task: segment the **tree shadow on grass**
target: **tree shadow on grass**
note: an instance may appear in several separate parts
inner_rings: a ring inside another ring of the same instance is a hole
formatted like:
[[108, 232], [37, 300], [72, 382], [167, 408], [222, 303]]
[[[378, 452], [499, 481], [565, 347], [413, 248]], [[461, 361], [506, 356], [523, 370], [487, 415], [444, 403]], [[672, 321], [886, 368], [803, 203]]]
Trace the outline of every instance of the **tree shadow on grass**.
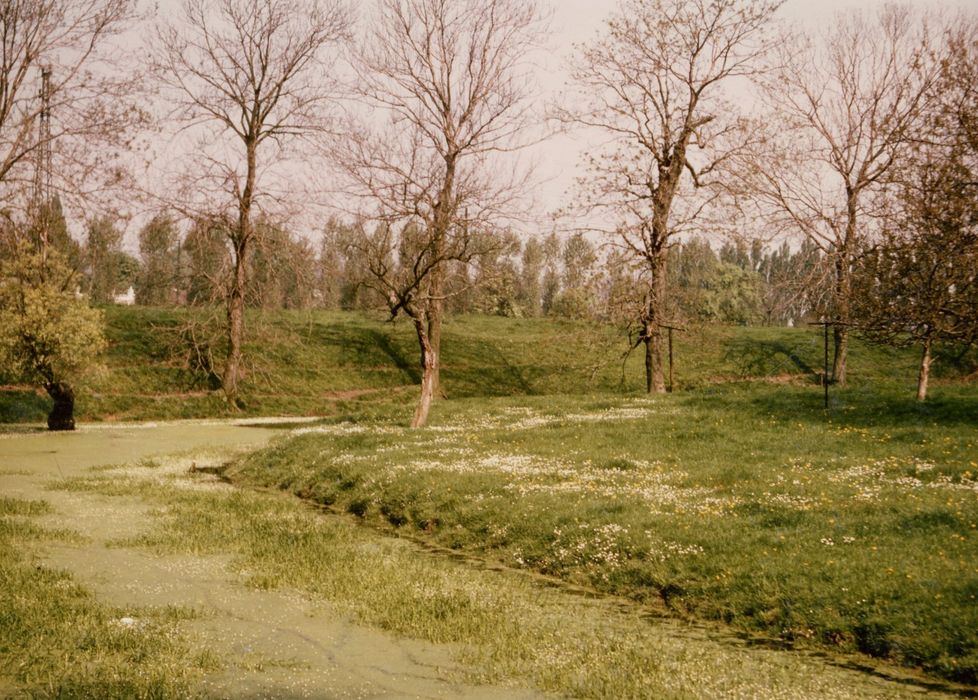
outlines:
[[771, 417], [787, 423], [798, 422], [813, 424], [831, 423], [841, 427], [897, 429], [915, 429], [934, 426], [978, 425], [978, 390], [973, 384], [935, 387], [930, 398], [924, 402], [916, 402], [911, 384], [895, 382], [885, 384], [877, 383], [856, 384], [846, 389], [831, 387], [829, 393], [829, 407], [825, 409], [823, 388], [815, 386], [749, 384], [711, 387], [689, 394], [689, 400], [707, 409], [711, 407], [738, 413], [743, 417], [764, 420]]
[[746, 377], [770, 376], [780, 374], [801, 372], [807, 374], [814, 375], [822, 371], [822, 368], [813, 366], [811, 359], [803, 356], [812, 354], [811, 348], [804, 352], [798, 347], [779, 340], [760, 340], [734, 338], [723, 340], [724, 353], [723, 361], [737, 368], [738, 375]]
[[451, 354], [443, 368], [443, 374], [450, 388], [451, 395], [461, 397], [483, 397], [523, 395], [534, 395], [539, 393], [534, 386], [529, 367], [518, 365], [496, 344], [488, 341], [473, 341], [469, 339], [453, 339]]
[[418, 368], [419, 362], [413, 362], [407, 359], [402, 351], [396, 347], [388, 335], [375, 330], [369, 330], [368, 335], [376, 347], [402, 372], [410, 379], [411, 383], [420, 384], [422, 379]]

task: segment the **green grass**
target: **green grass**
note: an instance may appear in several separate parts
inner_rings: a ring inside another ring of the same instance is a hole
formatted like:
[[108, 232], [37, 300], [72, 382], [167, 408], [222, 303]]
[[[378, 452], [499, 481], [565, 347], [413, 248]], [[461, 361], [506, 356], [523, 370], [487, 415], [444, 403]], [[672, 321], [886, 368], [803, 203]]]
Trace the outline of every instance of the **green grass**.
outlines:
[[[622, 341], [612, 330], [575, 322], [469, 317], [451, 318], [444, 329], [443, 384], [450, 401], [436, 403], [431, 430], [405, 429], [416, 394], [415, 340], [409, 326], [346, 313], [286, 312], [252, 316], [244, 414], [328, 415], [319, 430], [277, 444], [241, 461], [233, 473], [239, 483], [283, 489], [330, 508], [354, 514], [375, 527], [670, 610], [675, 617], [723, 622], [740, 632], [794, 645], [872, 656], [963, 683], [978, 684], [978, 486], [978, 398], [973, 385], [959, 380], [974, 368], [975, 354], [938, 359], [931, 401], [913, 402], [916, 353], [852, 342], [850, 389], [833, 388], [827, 412], [814, 378], [822, 362], [821, 334], [810, 329], [695, 328], [676, 337], [677, 394], [646, 399], [640, 352], [621, 359]], [[168, 353], [160, 328], [179, 325], [186, 310], [108, 309], [110, 344], [107, 374], [79, 400], [79, 419], [140, 419], [220, 416], [226, 409], [206, 381]], [[326, 570], [291, 559], [274, 518], [246, 518], [246, 500], [206, 513], [212, 502], [185, 503], [184, 521], [170, 521], [168, 546], [214, 551], [228, 547], [252, 563], [264, 562], [253, 585], [292, 585], [317, 591]], [[451, 641], [450, 632], [434, 624], [441, 602], [413, 621], [352, 601], [348, 604], [367, 622], [439, 641]], [[21, 391], [0, 392], [0, 421], [42, 420], [46, 402]], [[357, 559], [356, 547], [333, 560], [310, 537], [298, 551], [342, 567]], [[463, 628], [470, 593], [460, 594], [450, 619]], [[383, 595], [417, 608], [419, 601], [376, 584]], [[492, 617], [472, 631], [476, 639], [503, 623]], [[125, 490], [136, 486], [98, 483], [92, 488]]]
[[77, 542], [78, 535], [69, 531], [47, 529], [34, 524], [31, 519], [52, 512], [47, 502], [1, 497], [0, 502], [0, 693], [7, 697], [105, 698], [109, 699], [191, 697], [203, 671], [215, 667], [211, 656], [193, 651], [177, 631], [178, 622], [194, 616], [192, 611], [172, 607], [162, 608], [117, 609], [97, 603], [91, 593], [73, 581], [69, 575], [37, 563], [29, 553], [41, 542]]
[[657, 398], [623, 398], [606, 395], [462, 400], [437, 404], [431, 429], [412, 432], [391, 421], [327, 424], [245, 458], [231, 472], [239, 483], [280, 488], [335, 509], [356, 514], [372, 525], [658, 606], [664, 604], [677, 616], [722, 621], [741, 631], [793, 644], [868, 655], [965, 683], [978, 684], [978, 498], [978, 396], [967, 386], [944, 386], [934, 400], [921, 406], [906, 397], [902, 386], [864, 384], [833, 394], [833, 408], [824, 412], [817, 387], [731, 384]]
[[158, 528], [146, 534], [118, 540], [117, 546], [139, 546], [166, 553], [232, 554], [234, 566], [247, 584], [258, 589], [291, 588], [330, 602], [331, 607], [361, 622], [413, 638], [452, 645], [464, 665], [462, 681], [516, 686], [531, 683], [543, 691], [584, 698], [784, 698], [913, 697], [919, 686], [884, 683], [799, 654], [790, 655], [737, 643], [715, 627], [693, 627], [647, 616], [647, 609], [613, 600], [583, 596], [541, 582], [525, 572], [471, 565], [359, 526], [352, 518], [331, 516], [283, 494], [220, 488], [206, 475], [190, 476], [176, 467], [161, 477], [148, 468], [144, 473], [101, 471], [91, 476], [60, 483], [57, 488], [114, 496], [138, 496], [157, 506]]
[[[410, 325], [354, 313], [309, 311], [250, 312], [248, 316], [243, 411], [234, 415], [306, 415], [409, 416], [418, 391], [417, 343]], [[576, 321], [463, 316], [449, 318], [445, 326], [443, 348], [443, 388], [450, 398], [596, 393], [619, 395], [639, 394], [644, 384], [642, 351], [621, 359], [628, 342], [612, 328]], [[195, 418], [228, 415], [226, 404], [205, 373], [189, 369], [185, 347], [176, 342], [174, 332], [189, 318], [190, 310], [114, 307], [105, 308], [109, 346], [105, 362], [107, 371], [78, 392], [77, 416], [81, 421]], [[761, 377], [811, 384], [822, 365], [821, 333], [813, 329], [696, 327], [675, 336], [677, 389], [705, 388], [718, 383]], [[915, 352], [864, 345], [854, 341], [851, 373], [857, 382], [898, 379], [912, 397], [916, 360]], [[0, 389], [0, 422], [44, 421], [50, 402], [43, 393], [22, 388]], [[974, 352], [959, 360], [948, 354], [934, 364], [937, 380], [952, 379], [974, 368]]]

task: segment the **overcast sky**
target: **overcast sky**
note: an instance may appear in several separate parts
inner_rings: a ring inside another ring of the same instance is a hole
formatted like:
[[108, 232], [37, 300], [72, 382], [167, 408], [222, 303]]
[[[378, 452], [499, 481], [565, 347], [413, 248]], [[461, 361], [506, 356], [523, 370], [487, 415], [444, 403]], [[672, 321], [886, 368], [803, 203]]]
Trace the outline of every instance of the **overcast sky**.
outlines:
[[[549, 45], [542, 59], [540, 82], [544, 99], [555, 99], [568, 80], [564, 67], [576, 44], [592, 40], [602, 30], [604, 20], [617, 8], [618, 0], [549, 0], [553, 11]], [[535, 170], [539, 184], [536, 190], [537, 227], [546, 230], [549, 212], [565, 206], [571, 201], [570, 190], [573, 186], [581, 156], [588, 146], [588, 137], [582, 133], [555, 137], [534, 148], [528, 157], [536, 164]], [[836, 13], [859, 9], [871, 9], [883, 4], [886, 0], [787, 0], [780, 11], [781, 18], [788, 23], [805, 25], [809, 29], [817, 31], [829, 28]], [[906, 3], [916, 9], [941, 9], [953, 12], [969, 8], [978, 11], [978, 0], [910, 0]], [[159, 0], [154, 4], [159, 17], [179, 10], [182, 0]]]
[[[617, 8], [618, 0], [555, 0], [551, 3], [554, 8], [551, 71], [540, 79], [546, 89], [556, 94], [567, 79], [563, 67], [575, 44], [590, 41], [602, 30], [605, 19]], [[568, 191], [573, 186], [582, 154], [586, 150], [588, 139], [585, 134], [555, 137], [538, 148], [534, 158], [538, 175], [541, 181], [539, 199], [545, 209], [552, 210], [564, 206], [571, 200]], [[799, 25], [816, 32], [828, 29], [838, 13], [863, 9], [868, 10], [883, 5], [887, 0], [787, 0], [778, 12], [782, 20], [792, 25]], [[903, 4], [922, 10], [940, 10], [954, 12], [964, 9], [978, 10], [978, 0], [904, 0]]]

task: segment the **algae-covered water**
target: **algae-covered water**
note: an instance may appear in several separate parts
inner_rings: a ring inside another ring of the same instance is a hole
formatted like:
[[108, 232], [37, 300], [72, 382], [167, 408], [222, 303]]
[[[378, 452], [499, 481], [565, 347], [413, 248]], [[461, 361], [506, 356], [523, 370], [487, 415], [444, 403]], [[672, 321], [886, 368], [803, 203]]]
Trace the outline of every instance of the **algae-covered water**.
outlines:
[[[42, 518], [43, 524], [70, 528], [83, 536], [85, 543], [48, 545], [40, 552], [44, 564], [66, 570], [107, 605], [124, 608], [173, 605], [193, 608], [199, 615], [186, 624], [186, 631], [223, 661], [224, 670], [205, 678], [199, 690], [206, 696], [236, 698], [411, 698], [500, 697], [499, 689], [466, 686], [451, 680], [455, 664], [447, 647], [392, 636], [354, 623], [322, 603], [293, 592], [255, 590], [242, 584], [224, 556], [162, 555], [117, 544], [155, 526], [152, 508], [139, 498], [53, 490], [49, 483], [91, 474], [91, 468], [103, 465], [136, 464], [145, 459], [175, 453], [218, 453], [259, 447], [279, 432], [274, 421], [246, 422], [197, 421], [174, 423], [84, 426], [72, 433], [50, 433], [26, 428], [0, 433], [0, 493], [12, 497], [50, 502], [56, 514]], [[535, 697], [535, 693], [506, 689], [505, 697]], [[138, 630], [139, 619], [122, 618]]]

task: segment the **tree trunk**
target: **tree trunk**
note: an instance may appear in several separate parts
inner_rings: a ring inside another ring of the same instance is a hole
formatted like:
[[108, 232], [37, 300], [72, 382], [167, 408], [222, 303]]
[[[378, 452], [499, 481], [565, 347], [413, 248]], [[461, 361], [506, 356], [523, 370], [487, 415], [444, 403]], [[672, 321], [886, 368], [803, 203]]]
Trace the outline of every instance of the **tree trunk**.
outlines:
[[647, 393], [666, 393], [665, 376], [663, 366], [663, 347], [661, 329], [650, 324], [646, 324], [644, 331], [645, 336], [644, 341], [646, 351], [645, 364]]
[[234, 260], [234, 271], [227, 299], [228, 337], [228, 346], [227, 359], [222, 381], [225, 398], [230, 406], [239, 407], [238, 385], [241, 374], [242, 348], [244, 329], [244, 297], [247, 280], [247, 256], [252, 233], [251, 210], [253, 202], [257, 173], [257, 139], [253, 136], [245, 141], [247, 164], [245, 185], [238, 201], [239, 206], [237, 227], [231, 236]]
[[420, 398], [410, 427], [415, 428], [424, 427], [427, 422], [430, 409], [435, 394], [437, 383], [437, 354], [433, 349], [428, 336], [428, 323], [422, 318], [414, 319], [421, 352], [422, 381]]
[[847, 367], [849, 334], [851, 286], [848, 256], [844, 251], [837, 253], [836, 264], [836, 281], [834, 293], [835, 317], [836, 324], [833, 329], [834, 345], [834, 351], [832, 381], [839, 386], [847, 386]]
[[650, 260], [652, 280], [648, 303], [647, 314], [643, 329], [646, 347], [646, 380], [648, 393], [666, 394], [666, 387], [663, 360], [663, 348], [661, 324], [665, 321], [664, 315], [665, 293], [665, 261], [660, 252]]
[[653, 377], [654, 369], [653, 350], [650, 333], [650, 329], [647, 325], [643, 331], [644, 335], [645, 353], [645, 366], [647, 393], [653, 393], [654, 383]]
[[432, 375], [432, 395], [440, 398], [444, 397], [440, 382], [440, 348], [442, 333], [442, 325], [444, 313], [444, 287], [442, 266], [438, 265], [432, 272], [431, 289], [431, 297], [428, 302], [428, 325], [427, 336], [432, 355], [430, 359]]
[[62, 382], [52, 382], [45, 385], [45, 389], [54, 401], [53, 407], [48, 417], [48, 428], [52, 431], [68, 431], [76, 429], [73, 417], [74, 399], [74, 392], [69, 384]]
[[834, 350], [832, 377], [832, 382], [844, 387], [847, 382], [847, 362], [849, 335], [849, 331], [847, 326], [838, 325], [833, 328]]
[[227, 299], [227, 313], [228, 349], [222, 381], [222, 387], [228, 404], [234, 407], [238, 407], [238, 386], [240, 378], [242, 354], [242, 343], [244, 328], [244, 288], [246, 281], [246, 277], [244, 257], [247, 249], [242, 245], [237, 247], [235, 254], [235, 264], [234, 275]]
[[917, 391], [917, 401], [925, 401], [927, 397], [928, 384], [931, 364], [932, 362], [932, 340], [930, 336], [927, 336], [924, 341], [920, 367], [919, 371]]
[[835, 344], [833, 363], [833, 383], [843, 387], [847, 385], [847, 369], [850, 314], [852, 289], [851, 284], [850, 255], [851, 247], [856, 240], [857, 232], [859, 190], [847, 185], [847, 218], [844, 238], [837, 242], [835, 253], [835, 277], [834, 300], [836, 325], [833, 332]]

